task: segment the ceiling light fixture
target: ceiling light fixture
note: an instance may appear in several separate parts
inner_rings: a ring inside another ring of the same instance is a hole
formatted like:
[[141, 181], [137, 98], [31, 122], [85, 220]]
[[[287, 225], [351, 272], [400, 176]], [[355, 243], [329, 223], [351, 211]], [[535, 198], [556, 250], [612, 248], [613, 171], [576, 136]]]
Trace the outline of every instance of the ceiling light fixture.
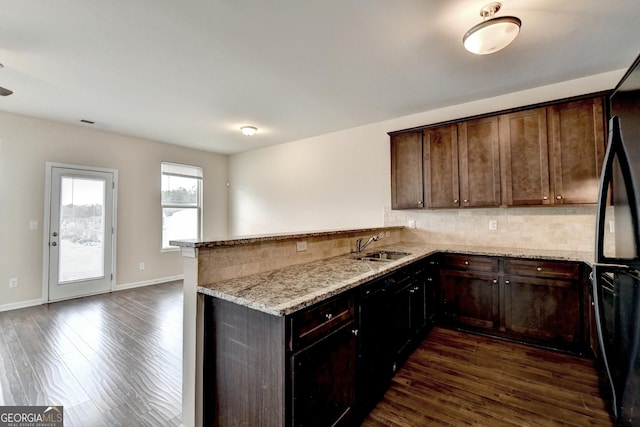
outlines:
[[497, 2], [493, 2], [486, 5], [480, 10], [480, 14], [485, 20], [471, 28], [463, 37], [463, 45], [469, 52], [480, 55], [489, 54], [499, 51], [511, 43], [518, 36], [521, 25], [521, 21], [518, 17], [507, 16], [496, 18], [495, 13], [499, 11], [501, 7], [501, 3]]
[[[10, 90], [3, 87], [0, 87], [0, 96], [8, 96], [14, 93]], [[4, 66], [1, 62], [0, 64], [0, 68], [4, 68]]]
[[257, 128], [253, 126], [244, 126], [240, 128], [242, 133], [247, 136], [251, 136], [255, 134], [257, 132]]

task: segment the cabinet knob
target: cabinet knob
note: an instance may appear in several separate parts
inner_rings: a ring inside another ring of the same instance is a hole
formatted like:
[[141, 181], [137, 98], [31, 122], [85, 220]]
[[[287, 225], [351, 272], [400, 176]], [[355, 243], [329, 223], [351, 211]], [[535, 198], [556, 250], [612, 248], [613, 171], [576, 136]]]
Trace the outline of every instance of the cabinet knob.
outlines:
[[427, 280], [428, 282], [432, 282], [433, 280], [433, 278], [432, 277], [428, 277]]
[[333, 315], [330, 313], [326, 313], [325, 316], [327, 320], [328, 320], [332, 319]]
[[468, 267], [469, 263], [468, 261], [464, 261], [464, 265], [467, 265]]
[[464, 203], [468, 203], [470, 201], [468, 199], [464, 199], [463, 201]]
[[506, 285], [509, 285], [510, 283], [509, 279], [508, 281], [507, 279], [505, 282]]
[[495, 284], [499, 281], [497, 279], [493, 279], [492, 283], [493, 282]]
[[420, 206], [422, 206], [423, 202], [421, 201], [419, 201], [418, 204]]
[[460, 201], [458, 199], [454, 199], [454, 204], [456, 204]]
[[544, 269], [542, 267], [538, 267], [535, 269], [539, 272], [540, 272]]
[[543, 200], [548, 200], [548, 198], [549, 197], [545, 196], [544, 195]]
[[354, 329], [350, 332], [355, 336], [357, 336], [359, 331], [357, 330], [359, 329]]
[[562, 196], [561, 195], [557, 195], [556, 198], [557, 200], [561, 200], [562, 198]]

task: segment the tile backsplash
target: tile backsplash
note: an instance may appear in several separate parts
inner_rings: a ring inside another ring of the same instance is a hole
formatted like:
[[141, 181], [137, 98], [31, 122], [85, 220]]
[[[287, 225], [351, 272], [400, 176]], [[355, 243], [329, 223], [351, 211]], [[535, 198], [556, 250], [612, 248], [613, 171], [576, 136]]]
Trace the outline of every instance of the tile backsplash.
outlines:
[[[435, 244], [444, 243], [448, 244], [536, 249], [582, 251], [592, 252], [594, 248], [596, 213], [596, 207], [537, 207], [531, 208], [454, 209], [440, 210], [397, 210], [385, 209], [385, 226], [405, 226], [404, 239]], [[490, 224], [495, 221], [495, 229], [490, 229]], [[415, 228], [410, 228], [415, 221]]]

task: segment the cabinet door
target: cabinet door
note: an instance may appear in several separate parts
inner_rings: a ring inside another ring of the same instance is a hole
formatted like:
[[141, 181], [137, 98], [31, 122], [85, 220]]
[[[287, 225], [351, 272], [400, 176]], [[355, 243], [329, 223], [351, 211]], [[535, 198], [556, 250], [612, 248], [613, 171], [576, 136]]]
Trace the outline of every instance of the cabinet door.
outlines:
[[422, 132], [417, 131], [393, 135], [391, 137], [391, 175], [392, 209], [423, 208], [423, 178], [422, 155]]
[[494, 329], [499, 327], [499, 287], [497, 275], [493, 274], [452, 270], [441, 270], [440, 276], [441, 292], [441, 309], [445, 320], [470, 326], [488, 329]]
[[403, 356], [407, 353], [407, 349], [413, 336], [412, 323], [413, 318], [412, 307], [412, 297], [414, 284], [411, 281], [400, 288], [393, 291], [391, 298], [391, 307], [389, 319], [392, 324], [391, 342], [390, 343], [394, 358], [393, 372], [397, 370], [399, 365], [398, 361], [402, 362]]
[[350, 322], [328, 336], [295, 354], [291, 357], [292, 371], [292, 426], [321, 426], [348, 425], [354, 411], [355, 397], [356, 365], [356, 349], [355, 322]]
[[523, 111], [499, 116], [499, 132], [502, 174], [503, 180], [503, 203], [509, 206], [536, 205], [546, 205], [550, 203], [549, 167], [548, 162], [547, 127], [546, 108]]
[[555, 204], [597, 204], [597, 196], [601, 167], [603, 162], [605, 142], [603, 106], [601, 97], [594, 99], [572, 102], [549, 107], [548, 112], [550, 118], [549, 133], [551, 152], [550, 156], [552, 180], [553, 200]]
[[499, 155], [499, 141], [498, 120], [497, 116], [463, 122], [458, 125], [459, 174], [460, 178], [460, 195], [462, 200], [461, 207], [482, 207], [499, 206], [501, 202]]
[[425, 208], [451, 208], [459, 206], [459, 184], [457, 125], [449, 125], [440, 127], [427, 129], [423, 132], [424, 178]]
[[578, 281], [506, 275], [504, 279], [505, 287], [505, 327], [508, 332], [516, 334], [522, 337], [539, 339], [556, 348], [564, 348], [581, 342], [580, 309], [580, 296]]

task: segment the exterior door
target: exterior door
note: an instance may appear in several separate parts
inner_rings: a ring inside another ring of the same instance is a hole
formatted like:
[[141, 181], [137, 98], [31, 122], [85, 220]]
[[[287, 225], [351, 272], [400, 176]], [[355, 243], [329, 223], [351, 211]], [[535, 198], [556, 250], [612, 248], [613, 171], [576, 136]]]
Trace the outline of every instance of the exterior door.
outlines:
[[48, 229], [47, 256], [45, 262], [48, 262], [48, 300], [53, 301], [112, 291], [114, 265], [113, 265], [115, 210], [115, 171], [100, 170], [78, 167], [65, 167], [48, 164], [49, 194], [48, 210], [49, 214]]

